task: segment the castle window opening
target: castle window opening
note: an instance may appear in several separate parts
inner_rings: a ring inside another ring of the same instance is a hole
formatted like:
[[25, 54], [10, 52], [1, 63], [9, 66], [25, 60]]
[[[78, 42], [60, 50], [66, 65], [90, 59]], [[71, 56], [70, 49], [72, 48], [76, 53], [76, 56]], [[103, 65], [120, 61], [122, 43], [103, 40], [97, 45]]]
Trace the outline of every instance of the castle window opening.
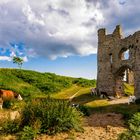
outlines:
[[122, 60], [128, 60], [129, 58], [129, 49], [124, 49], [126, 50], [122, 50], [120, 54], [121, 61]]
[[112, 52], [110, 55], [110, 62], [112, 65], [113, 60], [112, 59]]

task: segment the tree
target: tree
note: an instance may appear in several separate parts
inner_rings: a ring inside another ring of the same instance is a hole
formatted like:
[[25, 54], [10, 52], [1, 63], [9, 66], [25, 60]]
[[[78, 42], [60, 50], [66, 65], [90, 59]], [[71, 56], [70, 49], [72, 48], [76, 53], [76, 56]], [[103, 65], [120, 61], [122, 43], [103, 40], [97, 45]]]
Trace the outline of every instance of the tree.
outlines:
[[14, 56], [13, 59], [13, 63], [17, 64], [20, 69], [21, 69], [23, 62], [24, 62], [22, 58], [20, 57]]

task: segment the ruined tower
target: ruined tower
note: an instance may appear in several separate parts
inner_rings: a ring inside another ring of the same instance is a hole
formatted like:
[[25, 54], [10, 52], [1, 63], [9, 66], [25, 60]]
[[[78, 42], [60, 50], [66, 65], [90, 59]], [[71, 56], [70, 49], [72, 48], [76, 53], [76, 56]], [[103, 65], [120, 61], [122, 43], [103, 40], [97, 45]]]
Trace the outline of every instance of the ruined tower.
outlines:
[[126, 78], [125, 76], [126, 81], [130, 83], [130, 84], [134, 84], [135, 91], [134, 92], [137, 97], [140, 98], [140, 31], [136, 32], [132, 35], [129, 36], [125, 38], [123, 38], [122, 33], [121, 26], [119, 25], [118, 24], [112, 34], [106, 34], [106, 29], [103, 28], [98, 30], [98, 59], [97, 57], [98, 65], [97, 85], [97, 89], [100, 91], [104, 91], [108, 93], [110, 95], [114, 95], [117, 93], [123, 93], [123, 86], [124, 76], [126, 73]]

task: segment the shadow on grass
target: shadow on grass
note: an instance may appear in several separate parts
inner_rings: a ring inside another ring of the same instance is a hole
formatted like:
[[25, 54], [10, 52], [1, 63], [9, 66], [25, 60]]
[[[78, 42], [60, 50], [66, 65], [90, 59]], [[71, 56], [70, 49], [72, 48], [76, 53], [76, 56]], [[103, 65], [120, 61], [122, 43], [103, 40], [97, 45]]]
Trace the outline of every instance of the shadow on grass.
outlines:
[[116, 104], [112, 105], [103, 106], [97, 107], [99, 106], [93, 107], [88, 107], [89, 110], [91, 114], [98, 113], [119, 113], [125, 115], [130, 115], [130, 116], [137, 112], [140, 112], [140, 105], [138, 104], [139, 105], [135, 104], [130, 104], [132, 105], [124, 104]]
[[89, 126], [100, 127], [105, 127], [109, 125], [115, 127], [127, 127], [128, 125], [128, 121], [136, 112], [140, 112], [140, 105], [132, 104], [131, 105], [125, 104], [113, 104], [115, 105], [110, 105], [98, 107], [97, 106], [95, 107], [87, 107], [90, 113], [90, 115], [88, 119], [88, 124]]
[[71, 103], [84, 104], [85, 104], [92, 101], [100, 99], [98, 98], [100, 97], [92, 96], [91, 96], [90, 92], [89, 94], [85, 93], [87, 94], [83, 94], [73, 98], [71, 101], [73, 102]]

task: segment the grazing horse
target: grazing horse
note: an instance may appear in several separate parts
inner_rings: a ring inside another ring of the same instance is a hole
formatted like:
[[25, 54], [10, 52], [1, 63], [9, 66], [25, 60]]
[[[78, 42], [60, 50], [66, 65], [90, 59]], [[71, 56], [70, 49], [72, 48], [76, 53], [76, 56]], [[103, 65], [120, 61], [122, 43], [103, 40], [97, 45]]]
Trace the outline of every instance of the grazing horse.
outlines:
[[22, 100], [22, 99], [21, 95], [12, 91], [8, 90], [0, 90], [0, 109], [2, 109], [3, 103], [4, 101], [8, 100], [17, 99], [18, 100]]

